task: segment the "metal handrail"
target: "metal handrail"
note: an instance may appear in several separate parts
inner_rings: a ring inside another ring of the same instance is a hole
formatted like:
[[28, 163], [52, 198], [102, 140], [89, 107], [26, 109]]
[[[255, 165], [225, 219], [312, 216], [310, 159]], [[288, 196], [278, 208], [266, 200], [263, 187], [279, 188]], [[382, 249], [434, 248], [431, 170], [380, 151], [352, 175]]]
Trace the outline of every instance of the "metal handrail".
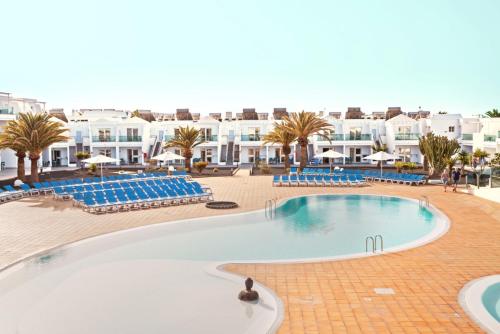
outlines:
[[379, 234], [378, 235], [372, 236], [367, 236], [365, 239], [365, 252], [368, 253], [368, 248], [369, 242], [371, 239], [372, 249], [372, 253], [376, 253], [377, 249], [377, 244], [378, 246], [377, 240], [380, 239], [380, 251], [383, 252], [384, 250], [384, 245], [383, 236]]
[[375, 235], [374, 239], [375, 245], [375, 251], [377, 248], [377, 240], [380, 239], [380, 242], [381, 246], [380, 251], [383, 252], [384, 250], [384, 244], [382, 235], [378, 234], [379, 235]]
[[422, 207], [429, 207], [429, 200], [427, 196], [423, 195], [419, 200], [419, 206]]
[[269, 219], [271, 219], [275, 218], [276, 214], [277, 206], [276, 199], [267, 199], [265, 203], [265, 217]]
[[370, 239], [372, 242], [372, 253], [375, 253], [375, 239], [373, 237], [369, 236], [367, 238], [366, 236], [365, 243], [365, 251], [367, 254], [368, 250], [368, 243]]

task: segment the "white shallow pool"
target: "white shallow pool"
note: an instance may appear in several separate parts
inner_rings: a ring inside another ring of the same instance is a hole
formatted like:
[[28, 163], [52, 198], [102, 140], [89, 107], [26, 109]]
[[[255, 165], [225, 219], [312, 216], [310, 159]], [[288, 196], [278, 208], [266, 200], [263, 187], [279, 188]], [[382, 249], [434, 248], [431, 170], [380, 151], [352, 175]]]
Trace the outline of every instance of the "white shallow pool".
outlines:
[[282, 314], [279, 301], [272, 292], [257, 284], [261, 299], [256, 305], [241, 302], [235, 297], [243, 287], [243, 278], [218, 270], [217, 266], [231, 261], [242, 262], [294, 261], [345, 258], [365, 255], [365, 237], [378, 234], [383, 235], [386, 250], [394, 251], [423, 244], [436, 238], [446, 232], [448, 224], [447, 218], [432, 208], [421, 208], [416, 201], [384, 196], [357, 195], [304, 196], [291, 199], [278, 207], [275, 220], [266, 219], [263, 211], [154, 225], [93, 238], [53, 250], [19, 263], [0, 273], [0, 333], [46, 334], [77, 333], [263, 333], [279, 326]]
[[470, 282], [464, 286], [459, 295], [459, 302], [469, 316], [484, 330], [488, 333], [495, 334], [500, 333], [500, 275], [492, 275], [479, 278]]

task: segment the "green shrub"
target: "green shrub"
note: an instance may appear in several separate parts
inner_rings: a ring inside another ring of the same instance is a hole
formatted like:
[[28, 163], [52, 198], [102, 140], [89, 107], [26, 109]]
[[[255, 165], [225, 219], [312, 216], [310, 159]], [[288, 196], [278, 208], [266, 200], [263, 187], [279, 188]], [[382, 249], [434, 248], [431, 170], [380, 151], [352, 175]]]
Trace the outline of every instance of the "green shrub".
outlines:
[[201, 161], [197, 161], [199, 162], [195, 162], [193, 166], [198, 172], [199, 173], [201, 174], [203, 170], [207, 167], [208, 163], [209, 162]]
[[90, 152], [80, 151], [75, 153], [75, 157], [79, 160], [87, 159], [90, 158], [90, 153], [88, 153]]
[[400, 170], [412, 170], [417, 168], [417, 167], [416, 163], [412, 162], [403, 162], [399, 161], [395, 163], [395, 167], [396, 167], [398, 173], [402, 171]]
[[271, 169], [268, 164], [262, 163], [259, 168], [262, 174], [271, 174]]
[[90, 163], [88, 170], [90, 171], [88, 172], [95, 173], [97, 169], [97, 165], [93, 163], [91, 165]]

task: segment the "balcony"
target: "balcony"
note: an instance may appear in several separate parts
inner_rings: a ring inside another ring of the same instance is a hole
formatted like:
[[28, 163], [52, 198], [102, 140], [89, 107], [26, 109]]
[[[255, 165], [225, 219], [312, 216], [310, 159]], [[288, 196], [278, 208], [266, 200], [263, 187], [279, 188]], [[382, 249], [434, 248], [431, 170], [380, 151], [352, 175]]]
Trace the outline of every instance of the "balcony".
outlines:
[[119, 141], [122, 142], [142, 142], [142, 136], [119, 136]]
[[201, 139], [202, 141], [207, 142], [213, 142], [217, 141], [217, 135], [213, 135], [209, 136], [202, 136]]
[[496, 140], [496, 136], [494, 135], [484, 135], [484, 141], [487, 142], [495, 142]]
[[241, 141], [259, 141], [261, 140], [261, 136], [258, 134], [251, 134], [249, 135], [241, 135]]
[[471, 141], [473, 140], [473, 134], [462, 134], [462, 140]]
[[395, 140], [418, 140], [419, 138], [419, 134], [415, 133], [398, 133], [396, 134], [395, 135]]
[[175, 138], [175, 135], [164, 135], [163, 141], [167, 142]]
[[116, 137], [114, 136], [92, 136], [92, 141], [95, 142], [114, 142], [116, 141]]
[[[344, 134], [330, 134], [329, 139], [332, 141], [343, 141], [344, 139]], [[317, 136], [317, 140], [320, 141], [327, 141], [325, 137], [319, 136]]]
[[11, 115], [15, 114], [14, 113], [13, 108], [0, 108], [0, 114]]
[[371, 141], [372, 139], [372, 135], [370, 134], [346, 134], [345, 136], [345, 140], [350, 141]]

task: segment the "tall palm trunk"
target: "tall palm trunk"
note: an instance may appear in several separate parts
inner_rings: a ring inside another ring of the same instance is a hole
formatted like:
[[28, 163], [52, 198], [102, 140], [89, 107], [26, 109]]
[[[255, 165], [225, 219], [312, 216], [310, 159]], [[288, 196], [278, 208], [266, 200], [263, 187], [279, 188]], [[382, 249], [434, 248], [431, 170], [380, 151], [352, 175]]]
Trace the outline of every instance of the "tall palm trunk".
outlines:
[[192, 153], [190, 150], [186, 150], [184, 155], [185, 159], [185, 168], [187, 172], [190, 172], [191, 170], [191, 159], [193, 154]]
[[428, 160], [426, 155], [422, 156], [424, 157], [423, 162], [423, 169], [426, 173], [427, 172], [429, 171]]
[[38, 161], [40, 157], [39, 155], [31, 155], [30, 153], [31, 169], [31, 182], [39, 182], [38, 167]]
[[300, 169], [301, 171], [306, 167], [307, 163], [307, 140], [301, 139], [298, 140], [301, 148], [301, 152]]
[[285, 166], [285, 170], [289, 170], [290, 168], [290, 160], [289, 156], [291, 152], [291, 149], [288, 145], [287, 147], [283, 147], [283, 153], [285, 157], [285, 161], [284, 162]]
[[26, 153], [24, 152], [16, 152], [17, 160], [17, 178], [22, 181], [25, 181], [25, 161]]

